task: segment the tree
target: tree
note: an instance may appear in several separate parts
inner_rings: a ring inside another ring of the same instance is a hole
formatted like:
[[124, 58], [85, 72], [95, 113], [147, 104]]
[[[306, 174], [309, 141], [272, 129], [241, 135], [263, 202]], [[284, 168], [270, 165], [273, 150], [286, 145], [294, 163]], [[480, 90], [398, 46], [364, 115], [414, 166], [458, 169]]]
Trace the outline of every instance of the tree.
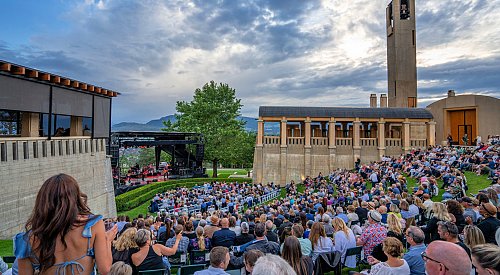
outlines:
[[222, 83], [218, 84], [213, 81], [207, 83], [200, 89], [196, 89], [193, 98], [192, 102], [178, 101], [176, 105], [176, 120], [174, 123], [168, 122], [164, 122], [167, 131], [193, 132], [203, 134], [205, 145], [205, 158], [211, 161], [213, 165], [213, 177], [217, 177], [217, 166], [220, 161], [224, 162], [230, 159], [238, 149], [239, 144], [234, 142], [235, 138], [244, 134], [244, 122], [238, 119], [242, 105], [241, 100], [236, 98], [235, 91], [226, 84]]

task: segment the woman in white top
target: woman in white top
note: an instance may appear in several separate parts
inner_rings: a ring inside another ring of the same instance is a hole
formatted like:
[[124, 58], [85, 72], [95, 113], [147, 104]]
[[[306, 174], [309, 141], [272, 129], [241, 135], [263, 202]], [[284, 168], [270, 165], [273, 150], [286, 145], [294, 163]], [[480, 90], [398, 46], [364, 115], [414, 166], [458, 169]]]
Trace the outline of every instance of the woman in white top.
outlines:
[[[397, 238], [391, 237], [387, 237], [383, 242], [383, 250], [384, 254], [388, 257], [388, 260], [384, 262], [380, 262], [373, 257], [368, 255], [368, 262], [372, 265], [369, 275], [410, 275], [410, 269], [408, 263], [404, 259], [400, 259], [404, 251], [402, 243]], [[368, 274], [367, 272], [362, 274]]]
[[[334, 218], [332, 222], [333, 227], [335, 231], [334, 238], [334, 251], [339, 251], [341, 254], [341, 260], [343, 263], [345, 258], [347, 249], [356, 247], [356, 239], [352, 230], [347, 227], [344, 221], [340, 218]], [[346, 266], [352, 268], [356, 267], [356, 256], [349, 256], [345, 262]]]
[[309, 236], [312, 246], [312, 259], [314, 262], [320, 253], [331, 252], [333, 251], [333, 243], [331, 239], [326, 236], [325, 229], [322, 223], [320, 222], [315, 222], [312, 227]]

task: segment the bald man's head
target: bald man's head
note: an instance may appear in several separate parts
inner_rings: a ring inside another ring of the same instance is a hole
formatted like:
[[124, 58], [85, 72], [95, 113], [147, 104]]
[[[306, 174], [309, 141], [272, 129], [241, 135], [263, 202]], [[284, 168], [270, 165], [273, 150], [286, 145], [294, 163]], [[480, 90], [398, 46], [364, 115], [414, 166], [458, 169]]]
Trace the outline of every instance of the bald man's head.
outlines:
[[229, 220], [227, 218], [223, 218], [220, 223], [222, 228], [229, 228]]
[[424, 257], [426, 272], [430, 275], [452, 274], [457, 275], [470, 275], [472, 264], [466, 251], [461, 247], [453, 243], [442, 241], [433, 241], [428, 246], [425, 252], [427, 257]]

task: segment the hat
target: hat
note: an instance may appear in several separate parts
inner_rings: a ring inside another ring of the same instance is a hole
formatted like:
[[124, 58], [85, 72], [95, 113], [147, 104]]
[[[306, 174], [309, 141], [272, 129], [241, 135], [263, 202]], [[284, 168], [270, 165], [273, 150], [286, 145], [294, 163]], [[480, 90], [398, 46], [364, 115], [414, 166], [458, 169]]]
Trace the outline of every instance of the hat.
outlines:
[[480, 206], [485, 210], [485, 212], [491, 216], [495, 216], [497, 212], [497, 208], [491, 203], [484, 203]]
[[370, 218], [376, 222], [380, 222], [382, 218], [381, 214], [377, 211], [373, 210], [371, 210], [368, 215]]
[[464, 197], [458, 200], [461, 202], [465, 202], [471, 204], [472, 204], [472, 199], [468, 197]]
[[368, 202], [368, 208], [373, 209], [375, 208], [375, 203], [373, 202]]
[[211, 225], [218, 225], [219, 219], [217, 216], [213, 215], [210, 217], [210, 221]]

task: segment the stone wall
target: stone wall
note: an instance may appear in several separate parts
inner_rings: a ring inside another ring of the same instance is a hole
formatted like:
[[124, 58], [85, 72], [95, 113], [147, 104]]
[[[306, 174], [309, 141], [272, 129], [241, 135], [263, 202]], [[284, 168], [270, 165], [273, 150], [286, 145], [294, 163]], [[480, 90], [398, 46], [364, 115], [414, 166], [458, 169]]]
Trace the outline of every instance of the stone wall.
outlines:
[[116, 212], [111, 171], [111, 161], [106, 155], [105, 140], [80, 137], [71, 138], [55, 138], [51, 141], [38, 138], [26, 138], [0, 139], [0, 187], [2, 191], [0, 195], [0, 239], [9, 239], [22, 230], [25, 223], [32, 211], [38, 190], [46, 179], [58, 173], [65, 173], [74, 177], [79, 184], [82, 191], [88, 195], [88, 201], [91, 211], [96, 214], [100, 214], [106, 217], [116, 217]]

